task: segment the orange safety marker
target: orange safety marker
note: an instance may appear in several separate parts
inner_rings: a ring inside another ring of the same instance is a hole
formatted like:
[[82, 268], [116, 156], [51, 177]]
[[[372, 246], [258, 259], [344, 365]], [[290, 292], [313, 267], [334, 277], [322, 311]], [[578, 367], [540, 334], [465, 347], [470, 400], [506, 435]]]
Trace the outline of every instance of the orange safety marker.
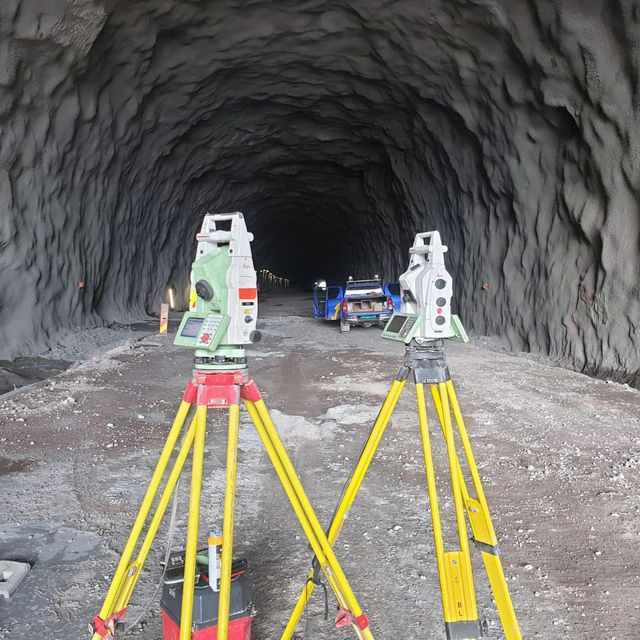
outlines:
[[165, 303], [161, 304], [160, 327], [159, 334], [166, 334], [168, 331], [168, 325], [169, 305]]

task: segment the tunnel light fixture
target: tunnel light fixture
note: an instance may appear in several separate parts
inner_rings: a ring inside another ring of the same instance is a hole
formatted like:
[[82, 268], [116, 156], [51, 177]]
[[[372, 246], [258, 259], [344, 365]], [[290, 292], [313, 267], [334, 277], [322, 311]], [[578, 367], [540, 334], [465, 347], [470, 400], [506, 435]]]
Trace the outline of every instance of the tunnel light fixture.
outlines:
[[175, 301], [173, 289], [170, 286], [168, 289], [168, 297], [170, 306], [173, 310], [175, 307]]

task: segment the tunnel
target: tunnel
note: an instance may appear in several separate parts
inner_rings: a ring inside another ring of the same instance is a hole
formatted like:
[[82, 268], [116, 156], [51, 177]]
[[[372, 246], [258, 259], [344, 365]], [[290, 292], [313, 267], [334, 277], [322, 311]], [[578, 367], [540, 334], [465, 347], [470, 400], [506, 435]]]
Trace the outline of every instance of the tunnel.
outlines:
[[639, 249], [638, 5], [632, 0], [423, 0], [292, 1], [8, 0], [0, 5], [0, 358], [49, 346], [63, 330], [140, 319], [156, 312], [170, 287], [184, 304], [196, 232], [205, 212], [243, 211], [253, 236], [254, 264], [308, 288], [316, 277], [342, 282], [349, 275], [394, 280], [405, 269], [414, 233], [437, 228], [449, 249], [447, 260], [454, 282], [454, 308], [474, 335], [500, 337], [514, 350], [540, 353], [577, 370], [638, 385]]

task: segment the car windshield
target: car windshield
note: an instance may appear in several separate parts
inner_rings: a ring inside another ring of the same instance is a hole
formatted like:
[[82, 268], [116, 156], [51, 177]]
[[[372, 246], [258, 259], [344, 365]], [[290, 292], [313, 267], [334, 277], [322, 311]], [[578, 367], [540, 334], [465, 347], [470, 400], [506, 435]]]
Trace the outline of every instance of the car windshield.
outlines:
[[357, 282], [348, 283], [345, 292], [346, 297], [355, 296], [380, 296], [384, 295], [380, 281], [355, 281]]

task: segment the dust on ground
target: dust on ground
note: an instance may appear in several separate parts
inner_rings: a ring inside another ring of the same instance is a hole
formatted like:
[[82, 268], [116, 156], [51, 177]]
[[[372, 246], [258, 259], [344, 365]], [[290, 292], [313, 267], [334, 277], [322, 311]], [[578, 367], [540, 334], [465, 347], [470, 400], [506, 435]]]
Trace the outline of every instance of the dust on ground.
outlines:
[[[471, 345], [447, 344], [448, 361], [500, 541], [503, 562], [524, 638], [632, 639], [638, 636], [640, 585], [637, 556], [640, 545], [640, 393], [625, 386], [603, 382], [533, 360], [481, 348], [477, 342]], [[172, 347], [171, 338], [153, 335], [98, 356], [0, 401], [0, 481], [4, 518], [0, 527], [0, 558], [29, 561], [33, 570], [10, 601], [0, 601], [0, 639], [13, 640], [45, 636], [73, 640], [87, 637], [87, 625], [98, 612], [151, 472], [191, 371], [192, 353]], [[375, 327], [341, 334], [335, 324], [313, 321], [309, 296], [271, 295], [261, 309], [262, 342], [248, 348], [250, 372], [257, 382], [321, 522], [327, 523], [402, 358], [402, 346], [382, 339]], [[377, 638], [445, 638], [413, 385], [408, 383], [335, 548]], [[309, 571], [309, 547], [244, 410], [240, 434], [235, 551], [248, 559], [257, 613], [253, 626], [255, 640], [278, 639]], [[209, 526], [221, 524], [226, 438], [224, 412], [210, 413], [202, 504], [202, 541]], [[123, 637], [158, 640], [162, 637], [157, 587], [167, 534], [162, 528], [133, 597], [129, 621], [151, 603], [144, 624]], [[325, 622], [319, 589], [308, 610], [306, 639], [353, 638], [353, 634]], [[502, 637], [481, 562], [474, 553], [475, 581], [480, 614], [487, 621], [490, 637]], [[431, 414], [431, 428], [445, 519], [450, 523], [451, 501], [446, 490], [445, 457], [437, 424]], [[188, 482], [186, 477], [179, 492], [177, 547], [182, 543], [186, 522]], [[445, 529], [449, 549], [456, 545], [449, 526]]]

